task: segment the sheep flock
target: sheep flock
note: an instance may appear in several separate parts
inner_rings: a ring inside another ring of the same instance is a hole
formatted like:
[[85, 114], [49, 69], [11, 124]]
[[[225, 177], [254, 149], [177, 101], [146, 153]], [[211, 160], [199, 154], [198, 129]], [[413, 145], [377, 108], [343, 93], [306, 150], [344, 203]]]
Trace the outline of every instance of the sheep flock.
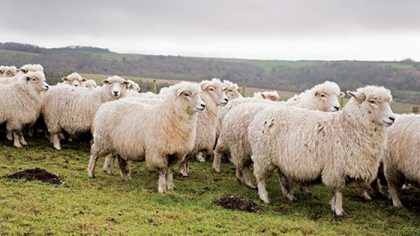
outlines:
[[390, 90], [383, 87], [370, 85], [347, 92], [349, 99], [345, 107], [340, 107], [340, 101], [345, 95], [335, 82], [325, 81], [283, 102], [276, 91], [256, 92], [253, 97], [242, 97], [237, 84], [214, 78], [197, 83], [184, 81], [161, 89], [159, 94], [140, 92], [140, 87], [136, 82], [117, 76], [112, 76], [102, 81], [102, 85], [75, 72], [63, 77], [61, 82], [55, 85], [47, 85], [43, 66], [36, 64], [28, 64], [19, 68], [15, 66], [0, 66], [0, 120], [6, 137], [17, 149], [29, 145], [24, 136], [34, 136], [34, 130], [48, 140], [56, 151], [61, 150], [60, 141], [76, 138], [83, 134], [91, 134], [91, 146], [90, 159], [86, 161], [88, 178], [94, 178], [98, 158], [105, 158], [103, 169], [108, 174], [113, 172], [114, 162], [118, 163], [121, 177], [128, 182], [131, 178], [130, 165], [140, 161], [158, 172], [158, 192], [162, 194], [175, 189], [173, 178], [174, 167], [179, 165], [180, 173], [186, 178], [189, 174], [189, 162], [195, 159], [202, 162], [212, 159], [214, 172], [221, 172], [220, 164], [224, 158], [233, 164], [238, 182], [252, 189], [257, 189], [259, 197], [266, 205], [271, 203], [266, 187], [266, 181], [273, 173], [277, 174], [282, 196], [294, 202], [293, 185], [299, 185], [306, 192], [305, 186], [317, 180], [331, 190], [330, 208], [338, 216], [344, 215], [342, 190], [353, 182], [362, 186], [368, 186], [377, 180], [378, 172], [386, 177], [389, 197], [395, 207], [403, 207], [397, 192], [404, 184], [420, 187], [420, 114], [394, 114], [390, 107], [392, 96]]

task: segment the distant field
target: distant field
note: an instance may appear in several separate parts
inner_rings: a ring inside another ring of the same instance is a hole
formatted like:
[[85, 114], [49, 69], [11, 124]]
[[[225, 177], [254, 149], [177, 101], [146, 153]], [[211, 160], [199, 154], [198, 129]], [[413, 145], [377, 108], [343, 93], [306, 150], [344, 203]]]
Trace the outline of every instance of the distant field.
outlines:
[[[122, 76], [125, 78], [133, 80], [141, 84], [144, 83], [152, 83], [155, 79], [157, 82], [157, 84], [173, 84], [179, 81], [173, 80], [166, 80], [150, 78], [137, 77], [133, 76]], [[408, 104], [401, 103], [397, 102], [392, 102], [391, 106], [394, 112], [401, 113], [408, 113], [412, 112], [412, 108], [415, 106], [420, 106], [420, 105]], [[104, 79], [105, 79], [110, 75], [98, 74], [82, 74], [89, 79], [93, 79], [99, 83]], [[294, 95], [295, 93], [287, 91], [278, 91], [281, 100], [286, 100]], [[254, 88], [246, 88], [245, 92], [245, 96], [252, 96], [254, 92], [259, 91], [263, 91], [262, 89]], [[420, 96], [420, 92], [409, 91], [411, 96]], [[396, 91], [402, 93], [406, 91]], [[143, 93], [147, 91], [142, 90]]]

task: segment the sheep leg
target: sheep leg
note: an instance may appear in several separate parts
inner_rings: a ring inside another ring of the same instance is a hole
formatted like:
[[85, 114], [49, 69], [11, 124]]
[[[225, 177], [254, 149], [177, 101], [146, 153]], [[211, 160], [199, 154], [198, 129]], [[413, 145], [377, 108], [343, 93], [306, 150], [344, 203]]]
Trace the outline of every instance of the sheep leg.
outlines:
[[116, 158], [112, 155], [108, 155], [105, 160], [103, 167], [103, 171], [109, 175], [112, 175], [113, 168], [115, 159]]
[[398, 195], [398, 190], [401, 185], [403, 182], [403, 176], [398, 171], [391, 167], [387, 167], [389, 168], [384, 168], [384, 173], [386, 177], [388, 184], [388, 190], [389, 196], [392, 200], [393, 204], [393, 206], [399, 208], [403, 207]]
[[19, 140], [19, 136], [17, 132], [15, 131], [13, 131], [13, 134], [14, 146], [18, 148], [22, 148], [22, 146]]
[[53, 144], [53, 147], [57, 150], [61, 150], [60, 139], [59, 134], [55, 133], [56, 134], [51, 134], [51, 140]]
[[372, 200], [372, 199], [369, 194], [369, 192], [371, 189], [370, 185], [366, 183], [359, 183], [359, 185], [362, 189], [361, 197], [365, 199], [364, 200], [368, 201]]
[[[96, 146], [94, 143], [91, 148], [91, 154], [87, 170], [88, 174], [88, 175], [90, 178], [94, 178], [95, 176], [95, 171], [96, 163], [100, 156], [106, 155], [108, 153], [104, 153], [99, 150], [96, 150]], [[56, 137], [58, 138], [58, 134]]]
[[222, 156], [223, 155], [217, 147], [216, 148], [213, 152], [213, 157], [214, 155], [212, 167], [214, 171], [220, 173], [220, 168]]
[[341, 191], [337, 189], [335, 192], [334, 196], [332, 200], [334, 200], [334, 207], [331, 208], [334, 208], [334, 212], [336, 215], [337, 216], [342, 216], [344, 215], [344, 211], [342, 205], [342, 193]]
[[120, 169], [120, 174], [122, 178], [126, 181], [131, 180], [131, 170], [128, 162], [124, 159], [119, 156], [117, 156], [118, 161]]
[[166, 184], [167, 190], [174, 190], [176, 187], [173, 182], [173, 172], [171, 168], [169, 168], [166, 174]]
[[28, 144], [24, 138], [23, 133], [24, 132], [20, 131], [18, 133], [19, 138], [19, 142], [24, 146], [27, 146]]
[[180, 163], [180, 174], [185, 177], [188, 177], [188, 169], [189, 169], [188, 165], [189, 165], [188, 161], [188, 157], [184, 157], [186, 158]]
[[251, 169], [251, 165], [247, 165], [243, 170], [243, 177], [246, 185], [252, 189], [256, 189], [257, 188], [253, 178], [252, 170]]
[[204, 152], [202, 151], [200, 151], [196, 156], [196, 160], [203, 163], [207, 161], [206, 160], [204, 156]]
[[392, 181], [389, 181], [388, 179], [388, 188], [389, 196], [391, 197], [393, 204], [393, 206], [399, 208], [403, 207], [403, 206], [399, 198], [398, 194], [398, 190], [397, 190], [400, 185]]
[[[266, 180], [269, 175], [270, 171], [272, 171], [272, 168], [270, 168], [261, 164], [257, 161], [258, 162], [254, 162], [254, 174], [256, 178], [257, 182], [258, 192], [259, 197], [264, 203], [268, 204], [271, 202], [268, 196], [268, 193], [266, 187]], [[255, 158], [251, 158], [255, 161], [257, 159]]]
[[6, 137], [9, 141], [13, 141], [13, 132], [8, 130], [7, 129], [7, 133]]
[[28, 136], [32, 138], [34, 136], [34, 132], [33, 125], [29, 125], [31, 126], [28, 126], [27, 130]]
[[167, 191], [166, 178], [167, 170], [165, 169], [160, 169], [159, 172], [158, 188], [158, 192], [162, 194], [166, 192]]
[[283, 195], [287, 200], [292, 201], [294, 200], [294, 196], [292, 190], [292, 184], [286, 176], [284, 176], [279, 169], [276, 170], [281, 190]]

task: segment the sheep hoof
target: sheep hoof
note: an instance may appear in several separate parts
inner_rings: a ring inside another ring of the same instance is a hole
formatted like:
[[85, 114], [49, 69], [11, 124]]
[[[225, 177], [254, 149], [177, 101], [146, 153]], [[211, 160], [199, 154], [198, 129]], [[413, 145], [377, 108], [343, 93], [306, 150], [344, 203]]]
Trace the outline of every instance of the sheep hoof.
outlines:
[[29, 144], [25, 141], [21, 141], [20, 143], [24, 146], [27, 146]]
[[343, 217], [344, 215], [344, 211], [342, 210], [336, 210], [335, 213], [336, 216], [339, 217]]
[[14, 142], [14, 146], [17, 148], [22, 148], [22, 147], [21, 143], [17, 141], [18, 142]]
[[188, 173], [184, 170], [183, 171], [181, 168], [180, 173], [183, 177], [188, 177]]
[[167, 184], [167, 189], [170, 190], [175, 190], [176, 188], [176, 187], [172, 182], [171, 184]]
[[213, 169], [215, 172], [220, 173], [221, 172], [220, 168], [213, 167]]
[[369, 194], [365, 192], [365, 193], [362, 194], [363, 199], [366, 201], [371, 201], [372, 199]]
[[109, 175], [110, 175], [114, 174], [111, 172], [113, 171], [106, 168], [103, 168], [103, 172]]
[[12, 141], [13, 140], [13, 136], [12, 135], [8, 133], [6, 137], [8, 139], [6, 140]]
[[61, 146], [57, 145], [54, 145], [54, 148], [57, 150], [61, 150]]

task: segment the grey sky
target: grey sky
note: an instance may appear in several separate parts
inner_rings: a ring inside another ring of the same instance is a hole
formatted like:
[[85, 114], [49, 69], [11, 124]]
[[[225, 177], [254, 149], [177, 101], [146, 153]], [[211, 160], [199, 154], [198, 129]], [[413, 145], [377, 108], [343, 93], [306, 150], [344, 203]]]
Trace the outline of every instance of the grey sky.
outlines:
[[75, 45], [89, 45], [109, 48], [115, 51], [151, 54], [257, 58], [286, 59], [335, 59], [398, 60], [410, 57], [420, 61], [420, 47], [416, 47], [420, 41], [420, 1], [412, 0], [256, 0], [228, 0], [100, 1], [74, 0], [70, 1], [48, 0], [3, 0], [0, 18], [0, 41], [14, 41], [32, 43], [48, 47]]

